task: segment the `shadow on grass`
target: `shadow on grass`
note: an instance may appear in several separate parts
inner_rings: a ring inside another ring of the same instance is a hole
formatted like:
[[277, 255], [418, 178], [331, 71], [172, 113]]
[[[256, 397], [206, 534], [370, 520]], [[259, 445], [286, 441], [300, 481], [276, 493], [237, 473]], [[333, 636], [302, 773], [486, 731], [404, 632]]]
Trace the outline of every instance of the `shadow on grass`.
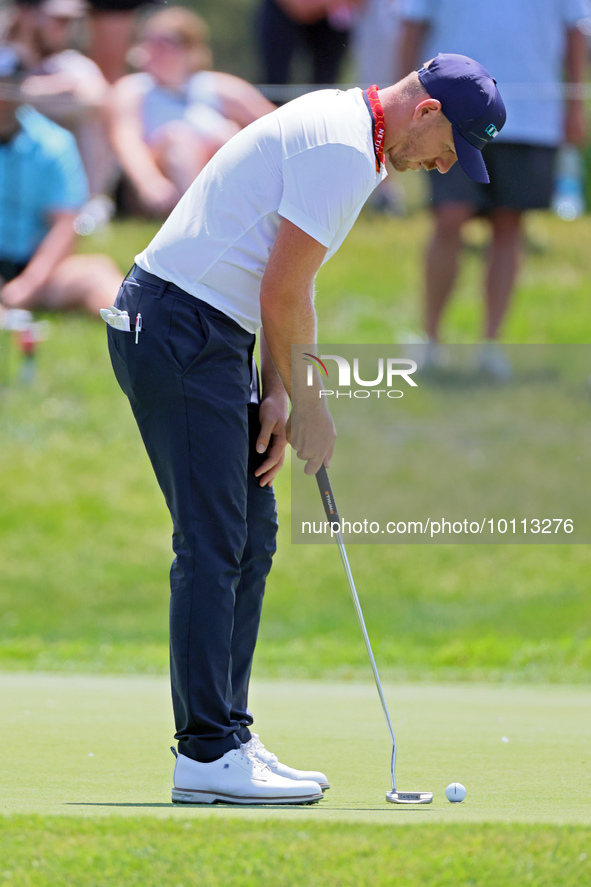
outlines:
[[154, 802], [141, 802], [137, 803], [127, 802], [65, 802], [66, 806], [112, 807], [123, 808], [158, 808], [187, 809], [192, 808], [213, 809], [223, 807], [234, 809], [256, 809], [262, 807], [268, 808], [271, 807], [278, 809], [300, 809], [313, 806], [315, 802], [295, 805], [281, 804], [235, 804], [216, 801], [212, 803]]
[[65, 806], [79, 806], [102, 807], [140, 807], [175, 808], [179, 805], [171, 802], [156, 802], [152, 803], [142, 802], [138, 803], [124, 802], [64, 802]]
[[[220, 802], [198, 804], [194, 803], [152, 802], [64, 802], [66, 806], [108, 807], [119, 808], [155, 808], [188, 809], [195, 808], [212, 810], [213, 809], [226, 808], [234, 810], [243, 809], [259, 809], [263, 808], [290, 811], [300, 811], [317, 806], [316, 802], [305, 804], [236, 804]], [[356, 807], [342, 804], [318, 807], [329, 812], [373, 812], [380, 811], [386, 813], [394, 810], [419, 811], [428, 812], [428, 805], [407, 806], [387, 805]]]

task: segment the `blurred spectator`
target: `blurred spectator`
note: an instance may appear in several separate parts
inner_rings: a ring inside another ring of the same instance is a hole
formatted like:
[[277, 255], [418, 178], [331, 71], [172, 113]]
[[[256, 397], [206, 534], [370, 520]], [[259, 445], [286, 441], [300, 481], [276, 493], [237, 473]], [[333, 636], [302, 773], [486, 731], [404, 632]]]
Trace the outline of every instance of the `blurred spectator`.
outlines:
[[99, 308], [111, 303], [118, 291], [120, 272], [110, 260], [103, 256], [71, 256], [75, 240], [74, 222], [87, 197], [87, 182], [74, 138], [70, 133], [26, 104], [21, 87], [26, 73], [22, 53], [16, 48], [3, 43], [0, 51], [0, 304], [12, 308], [43, 309], [84, 308], [97, 316]]
[[141, 43], [136, 51], [136, 61], [143, 71], [123, 78], [114, 86], [112, 108], [112, 140], [122, 167], [135, 189], [143, 207], [154, 214], [164, 214], [170, 211], [215, 151], [242, 127], [272, 110], [273, 106], [253, 86], [234, 76], [207, 70], [211, 64], [211, 52], [208, 45], [209, 32], [205, 22], [195, 14], [181, 7], [172, 7], [155, 13], [144, 25]]
[[115, 161], [108, 139], [105, 112], [109, 86], [96, 64], [71, 46], [75, 27], [85, 16], [86, 8], [82, 0], [41, 0], [36, 5], [18, 4], [9, 37], [23, 46], [27, 54], [31, 72], [23, 86], [29, 102], [48, 117], [74, 133], [87, 175], [91, 197], [108, 193], [114, 183], [115, 173]]
[[[355, 81], [364, 88], [375, 83], [382, 87], [397, 81], [399, 66], [397, 55], [400, 33], [399, 0], [362, 0], [354, 13], [352, 32], [352, 45], [355, 68]], [[398, 216], [405, 214], [405, 195], [399, 175], [388, 165], [388, 177], [381, 182], [370, 196], [366, 206], [374, 211], [385, 215]]]
[[400, 0], [362, 0], [354, 16], [352, 32], [352, 46], [357, 82], [365, 87], [375, 83], [382, 87], [395, 82], [399, 71], [399, 61], [397, 56], [400, 34]]
[[135, 14], [138, 9], [145, 8], [151, 3], [160, 3], [164, 0], [88, 0], [91, 10], [91, 25], [89, 54], [99, 67], [108, 82], [114, 83], [126, 73], [126, 60], [135, 30]]
[[311, 60], [311, 82], [315, 84], [336, 84], [348, 44], [353, 8], [360, 0], [262, 0], [257, 23], [264, 81], [269, 84], [290, 84], [292, 62], [297, 51], [302, 50]]
[[475, 215], [484, 215], [492, 227], [492, 241], [487, 256], [485, 283], [485, 317], [483, 338], [490, 341], [480, 351], [481, 368], [500, 378], [508, 372], [503, 354], [492, 344], [497, 338], [510, 301], [518, 269], [523, 214], [526, 210], [547, 208], [551, 198], [556, 147], [564, 140], [578, 145], [584, 137], [584, 110], [581, 96], [571, 94], [565, 106], [560, 94], [563, 75], [572, 84], [582, 84], [587, 46], [577, 23], [589, 15], [587, 0], [498, 0], [493, 4], [476, 3], [472, 0], [402, 0], [401, 13], [404, 21], [400, 52], [401, 72], [405, 73], [440, 51], [463, 54], [476, 58], [496, 79], [507, 104], [507, 122], [501, 135], [483, 151], [492, 184], [483, 186], [469, 180], [457, 163], [445, 177], [430, 172], [435, 229], [426, 253], [426, 333], [432, 344], [439, 340], [441, 318], [455, 285], [461, 244], [461, 229]]
[[[163, 3], [167, 0], [83, 0], [84, 12], [89, 12], [89, 55], [98, 66], [108, 82], [113, 83], [127, 72], [126, 64], [127, 54], [132, 42], [135, 26], [136, 12], [151, 5]], [[31, 28], [35, 28], [34, 13], [44, 0], [14, 0], [21, 28], [21, 35]]]

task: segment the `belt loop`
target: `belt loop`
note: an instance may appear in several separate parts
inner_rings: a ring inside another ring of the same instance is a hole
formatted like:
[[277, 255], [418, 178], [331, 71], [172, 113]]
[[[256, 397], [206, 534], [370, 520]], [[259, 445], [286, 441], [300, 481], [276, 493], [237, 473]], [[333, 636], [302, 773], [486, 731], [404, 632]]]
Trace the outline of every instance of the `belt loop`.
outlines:
[[155, 295], [155, 299], [161, 299], [168, 286], [168, 281], [162, 281], [161, 285], [160, 286]]

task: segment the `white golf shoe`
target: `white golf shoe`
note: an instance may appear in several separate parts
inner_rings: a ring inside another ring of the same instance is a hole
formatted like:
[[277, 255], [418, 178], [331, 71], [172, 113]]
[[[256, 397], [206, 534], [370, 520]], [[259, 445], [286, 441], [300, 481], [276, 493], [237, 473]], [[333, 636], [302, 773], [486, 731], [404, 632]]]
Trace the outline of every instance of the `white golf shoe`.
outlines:
[[500, 344], [494, 341], [489, 340], [480, 345], [476, 350], [475, 355], [476, 368], [478, 372], [492, 380], [501, 383], [506, 383], [510, 381], [513, 375], [513, 368], [507, 355]]
[[292, 768], [280, 762], [275, 754], [269, 751], [260, 740], [259, 736], [255, 733], [252, 733], [252, 737], [248, 743], [244, 743], [240, 748], [248, 755], [267, 765], [273, 773], [290, 780], [300, 783], [310, 781], [318, 784], [323, 791], [329, 789], [330, 785], [325, 775], [319, 771], [305, 771]]
[[225, 803], [232, 804], [309, 804], [319, 801], [323, 796], [321, 788], [316, 782], [308, 780], [296, 782], [279, 775], [253, 756], [234, 748], [216, 761], [209, 763], [198, 762], [181, 754], [177, 756], [174, 773], [173, 802], [195, 804]]

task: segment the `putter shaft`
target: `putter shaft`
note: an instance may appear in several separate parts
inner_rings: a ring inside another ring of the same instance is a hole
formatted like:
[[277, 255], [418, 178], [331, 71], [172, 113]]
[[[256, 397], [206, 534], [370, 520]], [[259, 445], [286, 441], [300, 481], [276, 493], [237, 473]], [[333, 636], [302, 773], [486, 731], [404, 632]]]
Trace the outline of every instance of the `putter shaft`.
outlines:
[[339, 550], [347, 578], [355, 610], [367, 651], [379, 696], [392, 742], [392, 759], [391, 764], [392, 792], [396, 793], [395, 767], [396, 763], [396, 739], [392, 723], [387, 706], [374, 656], [361, 607], [340, 528], [340, 521], [328, 475], [327, 469], [323, 465], [316, 475], [319, 488], [328, 520], [332, 523], [338, 523], [339, 527], [336, 537]]
[[346, 551], [340, 527], [340, 521], [334, 497], [326, 468], [323, 465], [316, 475], [317, 481], [327, 518], [331, 524], [338, 524], [336, 538], [347, 578], [355, 609], [369, 658], [378, 692], [392, 742], [391, 776], [392, 782], [392, 790], [386, 793], [386, 800], [394, 804], [405, 805], [430, 804], [433, 798], [433, 792], [397, 792], [395, 774], [397, 745], [394, 730], [387, 706], [374, 656]]
[[396, 739], [392, 723], [387, 706], [374, 656], [351, 570], [341, 532], [339, 530], [336, 537], [342, 561], [345, 569], [353, 602], [369, 658], [379, 696], [392, 742], [392, 760], [391, 764], [392, 784], [392, 791], [396, 792], [395, 775], [396, 753]]

